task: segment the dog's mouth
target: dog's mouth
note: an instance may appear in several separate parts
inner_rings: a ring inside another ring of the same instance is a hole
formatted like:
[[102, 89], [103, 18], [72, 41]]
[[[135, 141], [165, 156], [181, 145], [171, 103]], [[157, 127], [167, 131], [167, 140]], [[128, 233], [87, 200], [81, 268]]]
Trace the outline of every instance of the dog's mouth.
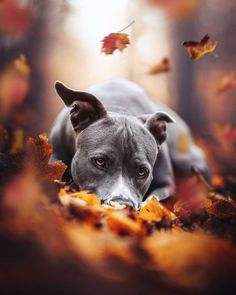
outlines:
[[105, 200], [103, 200], [103, 203], [110, 206], [115, 207], [116, 207], [118, 203], [121, 206], [125, 208], [125, 207], [137, 210], [139, 210], [141, 206], [142, 205], [138, 203], [131, 199], [120, 197], [113, 197]]

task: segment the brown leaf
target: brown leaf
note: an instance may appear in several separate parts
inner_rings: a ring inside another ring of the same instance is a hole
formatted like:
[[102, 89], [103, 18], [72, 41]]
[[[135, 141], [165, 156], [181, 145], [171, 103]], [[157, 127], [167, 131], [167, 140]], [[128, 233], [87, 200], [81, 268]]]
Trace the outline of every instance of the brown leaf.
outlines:
[[231, 72], [223, 76], [219, 83], [218, 90], [217, 88], [217, 93], [218, 95], [233, 88], [234, 86], [235, 88], [236, 82], [236, 74], [235, 72]]
[[155, 75], [160, 73], [169, 72], [171, 68], [170, 65], [169, 59], [167, 58], [163, 58], [161, 62], [157, 64], [150, 68], [149, 72], [147, 72], [151, 75]]
[[212, 203], [212, 205], [207, 208], [207, 211], [210, 216], [213, 216], [219, 219], [232, 219], [236, 220], [236, 202], [232, 200], [224, 198], [221, 198]]
[[182, 45], [184, 46], [192, 60], [196, 60], [202, 57], [207, 54], [214, 52], [216, 48], [217, 44], [217, 42], [211, 40], [209, 35], [207, 33], [202, 39], [200, 42], [192, 41], [184, 41]]
[[53, 151], [52, 145], [48, 143], [48, 139], [46, 135], [41, 133], [37, 139], [33, 138], [32, 137], [28, 139], [28, 149], [31, 156], [33, 157], [35, 164], [40, 176], [45, 180], [48, 181], [53, 181], [57, 179], [61, 179], [67, 167], [62, 161], [57, 161], [53, 163], [48, 163], [51, 155]]

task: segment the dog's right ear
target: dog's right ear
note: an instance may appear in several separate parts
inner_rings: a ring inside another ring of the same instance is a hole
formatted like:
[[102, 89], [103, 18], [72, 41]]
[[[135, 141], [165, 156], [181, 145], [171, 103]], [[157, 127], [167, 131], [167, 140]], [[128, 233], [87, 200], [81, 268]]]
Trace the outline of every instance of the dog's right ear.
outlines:
[[102, 103], [97, 97], [90, 93], [83, 91], [77, 91], [67, 87], [61, 82], [57, 81], [55, 84], [56, 91], [63, 101], [67, 107], [71, 108], [70, 113], [70, 117], [73, 127], [75, 131], [80, 132], [91, 124], [98, 120], [107, 115], [105, 108]]

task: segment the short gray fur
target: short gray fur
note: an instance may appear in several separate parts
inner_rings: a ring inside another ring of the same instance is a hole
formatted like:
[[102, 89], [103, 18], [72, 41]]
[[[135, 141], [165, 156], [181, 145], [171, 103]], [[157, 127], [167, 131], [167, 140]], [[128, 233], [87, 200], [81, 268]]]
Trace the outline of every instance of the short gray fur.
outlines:
[[[88, 190], [96, 193], [98, 198], [107, 203], [113, 200], [126, 204], [138, 209], [145, 198], [155, 195], [160, 201], [175, 193], [175, 173], [184, 176], [191, 176], [191, 167], [195, 165], [204, 175], [209, 176], [209, 170], [205, 156], [201, 149], [195, 145], [187, 125], [175, 112], [165, 105], [158, 102], [153, 102], [137, 84], [124, 79], [116, 79], [107, 81], [88, 88], [85, 92], [72, 90], [60, 82], [56, 82], [56, 88], [59, 95], [63, 100], [66, 106], [58, 116], [51, 131], [50, 141], [53, 145], [54, 152], [51, 158], [52, 162], [59, 159], [66, 163], [70, 169], [73, 180], [81, 190]], [[180, 135], [187, 139], [187, 151], [181, 151], [178, 146]], [[95, 161], [99, 158], [105, 159], [106, 167], [98, 167]], [[138, 176], [137, 172], [141, 167], [145, 167], [145, 177]]]

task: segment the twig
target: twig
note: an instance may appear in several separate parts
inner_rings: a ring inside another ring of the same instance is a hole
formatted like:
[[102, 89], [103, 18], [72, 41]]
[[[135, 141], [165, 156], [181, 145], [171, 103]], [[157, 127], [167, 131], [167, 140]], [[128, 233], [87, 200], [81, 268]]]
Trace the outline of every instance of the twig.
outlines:
[[135, 21], [134, 20], [127, 25], [127, 26], [122, 29], [117, 32], [120, 33], [128, 28], [132, 25], [133, 25]]

